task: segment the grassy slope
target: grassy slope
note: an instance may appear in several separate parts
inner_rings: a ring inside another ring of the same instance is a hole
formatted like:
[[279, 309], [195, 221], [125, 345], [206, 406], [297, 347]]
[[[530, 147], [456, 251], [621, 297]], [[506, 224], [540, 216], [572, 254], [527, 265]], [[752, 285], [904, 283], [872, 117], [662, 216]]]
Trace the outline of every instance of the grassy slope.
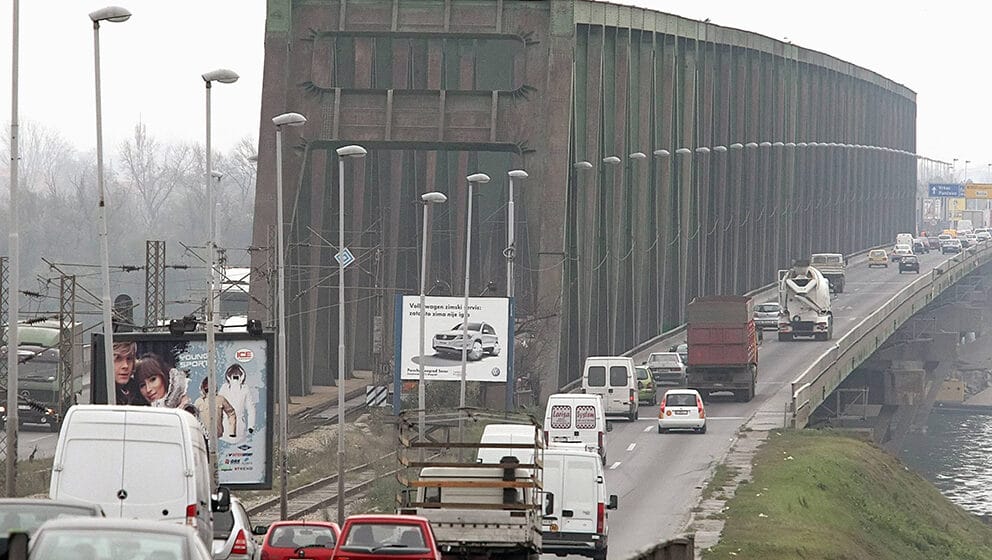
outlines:
[[773, 433], [756, 456], [751, 480], [741, 484], [726, 511], [726, 525], [719, 544], [703, 554], [705, 559], [820, 559], [869, 560], [992, 559], [992, 529], [946, 499], [929, 483], [907, 469], [894, 457], [865, 442], [838, 433], [807, 430], [798, 432]]

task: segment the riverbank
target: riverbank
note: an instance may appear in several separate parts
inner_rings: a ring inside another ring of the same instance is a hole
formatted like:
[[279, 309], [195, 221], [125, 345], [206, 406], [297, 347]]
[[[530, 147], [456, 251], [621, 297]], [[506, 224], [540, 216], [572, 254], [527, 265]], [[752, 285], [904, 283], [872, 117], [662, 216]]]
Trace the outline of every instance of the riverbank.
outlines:
[[[703, 493], [727, 502], [718, 510], [699, 510], [694, 521], [698, 525], [714, 519], [723, 523], [719, 542], [701, 552], [703, 560], [726, 559], [803, 559], [927, 560], [935, 558], [992, 559], [992, 528], [944, 497], [938, 490], [891, 455], [850, 433], [807, 430], [778, 430], [769, 432], [755, 452], [749, 468], [728, 464], [722, 477], [716, 477]], [[745, 441], [749, 432], [740, 433]], [[726, 487], [733, 480], [732, 490]]]

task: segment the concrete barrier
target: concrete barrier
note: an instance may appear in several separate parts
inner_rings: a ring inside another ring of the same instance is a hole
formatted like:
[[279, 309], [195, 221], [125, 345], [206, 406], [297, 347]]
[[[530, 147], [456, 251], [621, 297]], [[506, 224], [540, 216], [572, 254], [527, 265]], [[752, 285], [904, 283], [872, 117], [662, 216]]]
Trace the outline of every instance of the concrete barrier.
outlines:
[[847, 376], [877, 350], [903, 324], [956, 282], [992, 259], [992, 244], [984, 244], [966, 250], [931, 270], [929, 274], [923, 275], [902, 289], [876, 311], [862, 320], [831, 347], [814, 360], [792, 383], [792, 398], [790, 408], [792, 415], [792, 426], [796, 428], [806, 427], [813, 412], [840, 384]]

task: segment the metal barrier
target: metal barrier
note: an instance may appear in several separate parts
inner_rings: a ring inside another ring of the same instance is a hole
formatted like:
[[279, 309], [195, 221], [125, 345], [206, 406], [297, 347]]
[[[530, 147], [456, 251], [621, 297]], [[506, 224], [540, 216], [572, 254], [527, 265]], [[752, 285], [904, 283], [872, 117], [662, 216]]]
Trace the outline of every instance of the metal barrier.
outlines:
[[694, 560], [694, 535], [687, 535], [687, 536], [676, 538], [656, 545], [634, 556], [630, 560]]
[[901, 290], [879, 309], [861, 321], [818, 358], [792, 382], [792, 399], [791, 403], [792, 423], [793, 428], [805, 428], [812, 414], [849, 374], [870, 356], [904, 323], [957, 281], [992, 259], [992, 246], [981, 246], [967, 249], [935, 268], [927, 275], [915, 280]]

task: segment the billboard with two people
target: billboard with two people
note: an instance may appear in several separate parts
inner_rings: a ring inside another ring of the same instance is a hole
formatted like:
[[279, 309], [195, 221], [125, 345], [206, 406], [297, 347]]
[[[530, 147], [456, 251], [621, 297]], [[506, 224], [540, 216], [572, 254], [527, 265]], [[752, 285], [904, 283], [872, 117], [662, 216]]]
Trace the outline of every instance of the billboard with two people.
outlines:
[[[217, 387], [215, 425], [218, 441], [217, 457], [220, 483], [233, 488], [262, 489], [271, 487], [272, 426], [271, 426], [274, 384], [274, 346], [271, 333], [255, 336], [244, 333], [223, 333], [216, 336], [215, 378]], [[203, 333], [176, 335], [168, 333], [120, 333], [114, 335], [113, 350], [116, 403], [124, 405], [181, 408], [198, 418], [204, 425], [204, 434], [208, 435], [209, 402], [206, 341]], [[97, 333], [93, 338], [93, 366], [91, 382], [91, 403], [106, 404], [103, 336]]]

